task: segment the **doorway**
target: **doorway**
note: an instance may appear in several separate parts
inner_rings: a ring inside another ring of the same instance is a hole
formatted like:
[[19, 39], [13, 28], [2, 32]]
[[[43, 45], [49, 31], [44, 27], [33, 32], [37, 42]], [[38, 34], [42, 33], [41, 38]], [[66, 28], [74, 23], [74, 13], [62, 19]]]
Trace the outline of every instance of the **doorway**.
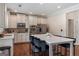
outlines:
[[73, 38], [74, 36], [74, 20], [72, 19], [68, 19], [68, 37], [69, 37]]
[[75, 37], [75, 19], [74, 21], [75, 17], [74, 18], [75, 13], [74, 12], [70, 12], [66, 14], [67, 24], [66, 22], [67, 26], [67, 36], [73, 38]]

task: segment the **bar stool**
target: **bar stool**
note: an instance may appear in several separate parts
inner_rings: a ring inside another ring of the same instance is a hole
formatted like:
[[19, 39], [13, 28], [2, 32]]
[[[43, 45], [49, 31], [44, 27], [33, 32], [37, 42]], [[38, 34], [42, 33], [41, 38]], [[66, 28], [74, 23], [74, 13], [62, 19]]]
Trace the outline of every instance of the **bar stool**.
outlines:
[[33, 37], [33, 38], [32, 42], [33, 40], [32, 47], [32, 52], [34, 55], [37, 54], [40, 56], [41, 49], [40, 44], [40, 40], [35, 37]]
[[0, 51], [3, 51], [7, 49], [9, 52], [8, 52], [10, 57], [11, 53], [10, 55], [10, 48], [12, 47], [8, 46], [2, 46], [4, 47], [0, 47]]
[[46, 43], [46, 42], [41, 40], [41, 45], [40, 43], [41, 51], [44, 57], [46, 54], [46, 52], [49, 52], [49, 47]]
[[32, 45], [34, 45], [34, 41], [33, 43], [34, 39], [33, 41], [34, 37], [35, 36], [30, 36], [30, 41]]

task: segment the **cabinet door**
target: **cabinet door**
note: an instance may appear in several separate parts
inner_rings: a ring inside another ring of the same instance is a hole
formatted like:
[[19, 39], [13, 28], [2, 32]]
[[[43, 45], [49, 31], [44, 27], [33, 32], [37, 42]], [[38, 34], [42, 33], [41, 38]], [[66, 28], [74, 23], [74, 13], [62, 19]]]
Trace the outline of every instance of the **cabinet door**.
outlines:
[[28, 42], [29, 40], [29, 34], [27, 33], [15, 33], [15, 38], [14, 42], [16, 43], [21, 42]]
[[19, 44], [15, 45], [14, 46], [14, 56], [20, 56], [25, 54], [21, 53], [24, 51], [21, 52], [21, 45], [17, 45]]
[[[23, 45], [24, 54], [25, 56], [29, 56], [32, 55], [31, 44], [29, 43]], [[25, 48], [25, 46], [26, 46], [26, 47]]]
[[15, 44], [14, 45], [14, 56], [30, 56], [31, 54], [31, 44], [29, 43], [17, 43]]
[[17, 23], [25, 23], [26, 24], [26, 28], [28, 28], [29, 24], [28, 26], [28, 17], [26, 15], [20, 14], [10, 14], [8, 18], [10, 18], [8, 20], [8, 24], [9, 28], [17, 28]]
[[46, 24], [47, 19], [46, 18], [42, 18], [40, 19], [41, 23], [42, 24]]
[[16, 28], [17, 24], [16, 25], [17, 19], [17, 15], [10, 15], [8, 23], [8, 27], [11, 28]]
[[26, 19], [26, 16], [22, 14], [17, 14], [17, 23], [25, 23]]
[[38, 18], [37, 23], [38, 24], [47, 24], [47, 19], [42, 17], [38, 17], [37, 20]]
[[4, 14], [5, 10], [5, 4], [4, 3], [0, 3], [0, 28], [5, 28], [5, 12]]
[[75, 47], [75, 56], [79, 56], [79, 45], [78, 45], [76, 46]]
[[37, 25], [37, 17], [35, 16], [29, 16], [29, 25]]

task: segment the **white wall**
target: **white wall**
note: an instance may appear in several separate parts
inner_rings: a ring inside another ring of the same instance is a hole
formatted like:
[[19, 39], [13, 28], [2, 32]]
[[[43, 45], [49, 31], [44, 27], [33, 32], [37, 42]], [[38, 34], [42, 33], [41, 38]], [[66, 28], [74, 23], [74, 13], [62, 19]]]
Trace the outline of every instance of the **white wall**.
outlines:
[[[49, 31], [50, 32], [53, 34], [59, 35], [66, 36], [67, 29], [66, 24], [66, 13], [68, 13], [75, 10], [79, 9], [79, 4], [74, 6], [73, 6], [69, 8], [59, 11], [52, 13], [48, 18]], [[63, 32], [61, 32], [61, 29], [63, 29]]]
[[[59, 14], [61, 15], [56, 15], [49, 17], [48, 21], [49, 27], [49, 32], [56, 35], [64, 35], [65, 37], [66, 33], [66, 19], [65, 14]], [[61, 29], [63, 29], [62, 33], [61, 30]]]
[[73, 12], [74, 16], [73, 15], [75, 26], [75, 36], [77, 41], [75, 42], [79, 44], [79, 10]]
[[[65, 9], [64, 10], [53, 13], [52, 12], [52, 16], [51, 14], [48, 19], [49, 31], [50, 32], [53, 34], [65, 36], [67, 36], [67, 18], [66, 14], [73, 11], [78, 10], [79, 10], [79, 4], [74, 6], [73, 6], [69, 8]], [[67, 17], [70, 17], [70, 18], [76, 20], [74, 21], [75, 23], [75, 33], [76, 31], [75, 36], [77, 41], [76, 42], [77, 46], [79, 43], [79, 12], [75, 12], [74, 15], [72, 14], [69, 16]], [[61, 27], [63, 30], [63, 32], [60, 31]], [[76, 15], [76, 16], [75, 17], [75, 15]], [[72, 16], [73, 17], [71, 17], [71, 16]]]
[[5, 24], [5, 13], [4, 15], [5, 11], [5, 4], [4, 3], [0, 3], [0, 28], [4, 28]]

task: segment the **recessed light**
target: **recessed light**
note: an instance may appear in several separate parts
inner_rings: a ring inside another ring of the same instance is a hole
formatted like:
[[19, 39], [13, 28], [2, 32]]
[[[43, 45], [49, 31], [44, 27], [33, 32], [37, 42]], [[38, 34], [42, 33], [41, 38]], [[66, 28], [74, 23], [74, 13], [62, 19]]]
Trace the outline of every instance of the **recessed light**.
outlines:
[[17, 12], [17, 10], [14, 10], [14, 12]]
[[57, 8], [61, 8], [61, 6], [57, 6]]
[[43, 12], [41, 15], [45, 15]]
[[40, 5], [43, 5], [43, 3], [40, 3]]
[[22, 7], [21, 3], [19, 6], [18, 4], [18, 7]]
[[32, 14], [32, 12], [28, 12], [31, 14]]

